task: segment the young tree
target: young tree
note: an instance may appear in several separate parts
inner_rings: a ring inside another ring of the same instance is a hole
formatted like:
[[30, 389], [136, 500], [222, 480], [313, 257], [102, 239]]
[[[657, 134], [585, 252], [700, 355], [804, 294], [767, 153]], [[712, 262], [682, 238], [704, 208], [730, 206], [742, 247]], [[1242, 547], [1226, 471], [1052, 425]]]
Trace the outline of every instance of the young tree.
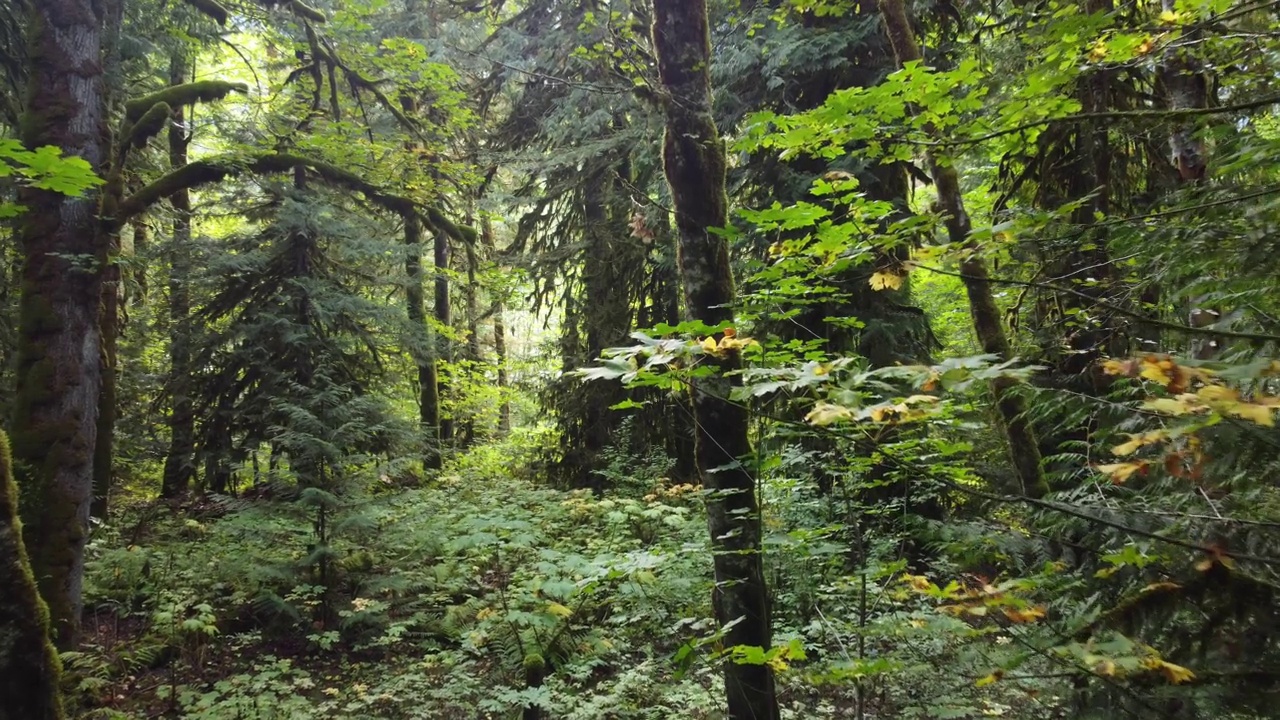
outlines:
[[[1021, 486], [1014, 491], [1039, 498], [1047, 492], [1037, 440], [1026, 414], [1025, 403], [1017, 393], [1016, 381], [1010, 378], [996, 378], [990, 385], [1006, 435], [1013, 465]], [[1010, 358], [1011, 351], [993, 295], [986, 263], [975, 254], [960, 262], [960, 266], [977, 337], [984, 351], [1005, 360]], [[950, 241], [958, 247], [969, 246], [972, 227], [961, 193], [958, 174], [950, 159], [930, 148], [925, 154], [928, 167], [936, 187]], [[880, 0], [879, 4], [893, 49], [901, 66], [921, 61], [922, 57], [902, 0]]]
[[[660, 91], [667, 122], [663, 148], [664, 171], [671, 189], [679, 238], [679, 266], [688, 315], [710, 327], [733, 321], [734, 287], [727, 242], [715, 232], [727, 225], [726, 158], [712, 115], [709, 73], [711, 50], [706, 0], [655, 0], [652, 33], [659, 67]], [[742, 461], [750, 451], [746, 409], [728, 400], [741, 362], [735, 349], [706, 355], [715, 372], [694, 384], [697, 470], [708, 493], [708, 523], [714, 555], [716, 619], [726, 628], [726, 646], [770, 648], [771, 636], [769, 609], [761, 555], [761, 524], [754, 479]], [[735, 720], [772, 720], [779, 717], [772, 670], [767, 664], [739, 664], [730, 659], [725, 663], [725, 684], [729, 716]]]

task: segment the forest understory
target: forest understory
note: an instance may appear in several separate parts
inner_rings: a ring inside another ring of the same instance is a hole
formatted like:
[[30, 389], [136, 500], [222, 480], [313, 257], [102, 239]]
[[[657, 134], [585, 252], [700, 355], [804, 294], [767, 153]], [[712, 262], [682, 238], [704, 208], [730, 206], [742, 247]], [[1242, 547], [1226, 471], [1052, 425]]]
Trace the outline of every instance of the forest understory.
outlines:
[[1280, 1], [1249, 0], [0, 0], [0, 720], [279, 720], [1040, 719], [1249, 720], [1278, 717], [1280, 666]]

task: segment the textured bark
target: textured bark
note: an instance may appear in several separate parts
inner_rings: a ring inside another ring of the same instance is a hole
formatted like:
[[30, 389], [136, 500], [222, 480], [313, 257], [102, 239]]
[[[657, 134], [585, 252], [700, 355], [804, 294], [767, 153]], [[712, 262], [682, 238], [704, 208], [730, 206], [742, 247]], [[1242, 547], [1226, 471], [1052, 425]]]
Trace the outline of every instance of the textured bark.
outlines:
[[[72, 198], [35, 188], [22, 188], [18, 201], [27, 208], [20, 234], [24, 260], [17, 373], [18, 390], [12, 424], [15, 471], [19, 481], [25, 541], [41, 594], [48, 604], [57, 645], [69, 649], [75, 646], [79, 628], [85, 544], [88, 533], [101, 376], [99, 318], [101, 248], [95, 192]], [[103, 6], [89, 0], [45, 0], [31, 4], [27, 27], [31, 70], [21, 136], [27, 147], [56, 146], [68, 155], [81, 156], [100, 174], [107, 162], [102, 48], [104, 25]]]
[[422, 258], [423, 230], [422, 223], [415, 213], [408, 213], [405, 217], [406, 272], [408, 280], [406, 291], [407, 314], [413, 332], [423, 334], [414, 343], [413, 357], [417, 368], [418, 402], [421, 425], [425, 433], [428, 446], [425, 462], [428, 469], [441, 469], [442, 457], [439, 446], [440, 413], [437, 370], [433, 352], [428, 346], [433, 333], [426, 320]]
[[[505, 306], [500, 297], [494, 308], [494, 347], [498, 388], [505, 393], [508, 383], [505, 314]], [[491, 257], [497, 256], [491, 219], [486, 216], [482, 221], [481, 230], [481, 241]], [[511, 431], [511, 403], [504, 398], [499, 411], [499, 433], [504, 436]]]
[[[1025, 404], [1016, 391], [1016, 381], [1001, 377], [990, 384], [1005, 432], [1013, 464], [1021, 487], [1004, 489], [1035, 497], [1041, 497], [1048, 489], [1042, 469], [1039, 446], [1026, 414]], [[976, 333], [984, 352], [1008, 360], [1011, 354], [1009, 343], [1004, 331], [999, 310], [994, 299], [985, 262], [972, 253], [960, 266]], [[925, 152], [927, 165], [933, 179], [950, 241], [955, 245], [973, 248], [970, 240], [971, 222], [964, 205], [957, 172], [949, 159], [931, 150]], [[878, 0], [888, 34], [899, 64], [922, 60], [902, 0]], [[929, 127], [930, 135], [939, 135], [935, 128]]]
[[[671, 189], [679, 238], [679, 263], [688, 315], [710, 325], [732, 320], [734, 289], [727, 242], [711, 231], [727, 226], [726, 167], [724, 151], [712, 117], [709, 81], [710, 43], [706, 0], [655, 0], [653, 36], [658, 62], [666, 124], [663, 148], [664, 171]], [[743, 464], [750, 451], [746, 409], [727, 400], [732, 387], [741, 381], [733, 372], [740, 367], [740, 358], [729, 352], [724, 357], [706, 356], [719, 372], [698, 381], [694, 389], [697, 468], [707, 491], [708, 525], [714, 554], [716, 618], [726, 629], [724, 645], [771, 648], [771, 631], [767, 590], [762, 569], [760, 516], [754, 479]], [[737, 664], [728, 659], [724, 667], [728, 716], [733, 720], [775, 720], [779, 715], [772, 670], [768, 665]]]
[[[1158, 68], [1158, 79], [1163, 87], [1167, 106], [1173, 110], [1182, 110], [1208, 107], [1208, 79], [1204, 65], [1195, 55], [1195, 41], [1199, 40], [1203, 33], [1197, 29], [1187, 34], [1178, 45], [1167, 50]], [[1196, 136], [1194, 123], [1178, 125], [1170, 134], [1169, 143], [1172, 159], [1183, 182], [1199, 182], [1206, 176], [1208, 152], [1204, 141]], [[1172, 0], [1162, 0], [1163, 11], [1176, 12], [1176, 3]]]
[[[192, 217], [190, 191], [184, 187], [169, 197], [174, 214], [170, 256], [169, 296], [170, 344], [169, 350], [170, 362], [169, 384], [172, 397], [172, 407], [169, 419], [170, 447], [164, 465], [161, 495], [166, 498], [180, 497], [188, 491], [195, 472], [195, 420], [192, 388], [191, 327], [191, 303], [189, 285], [191, 270]], [[187, 164], [189, 139], [185, 125], [185, 105], [179, 104], [173, 108], [168, 138], [170, 170], [178, 170]], [[170, 81], [174, 86], [183, 83], [188, 73], [186, 55], [180, 52], [171, 58]]]
[[61, 720], [64, 716], [58, 691], [60, 668], [58, 656], [49, 639], [49, 617], [47, 607], [39, 595], [22, 537], [22, 529], [17, 510], [17, 487], [13, 480], [7, 436], [0, 430], [0, 720]]

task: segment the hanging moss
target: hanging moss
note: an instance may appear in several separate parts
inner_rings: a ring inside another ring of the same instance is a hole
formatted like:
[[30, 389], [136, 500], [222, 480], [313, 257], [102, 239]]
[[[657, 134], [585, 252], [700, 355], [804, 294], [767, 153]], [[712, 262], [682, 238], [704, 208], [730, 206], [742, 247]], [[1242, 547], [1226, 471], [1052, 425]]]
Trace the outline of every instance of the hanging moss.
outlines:
[[135, 148], [141, 149], [152, 138], [158, 135], [165, 127], [172, 112], [171, 106], [167, 103], [162, 101], [154, 105], [139, 118], [135, 123], [128, 127], [122, 135], [121, 145], [130, 145]]
[[228, 20], [229, 16], [228, 10], [215, 0], [183, 0], [189, 5], [193, 7], [203, 14], [213, 19], [221, 26], [225, 26]]
[[12, 478], [11, 461], [7, 437], [0, 431], [0, 716], [36, 720], [61, 720], [64, 715], [58, 691], [60, 668], [58, 656], [49, 639], [49, 617], [47, 608], [39, 596], [22, 538], [17, 509], [17, 487]]
[[248, 86], [244, 83], [215, 80], [207, 80], [172, 86], [125, 103], [126, 122], [136, 125], [159, 104], [166, 103], [171, 107], [184, 106], [202, 102], [211, 102], [223, 99], [232, 92], [248, 93]]

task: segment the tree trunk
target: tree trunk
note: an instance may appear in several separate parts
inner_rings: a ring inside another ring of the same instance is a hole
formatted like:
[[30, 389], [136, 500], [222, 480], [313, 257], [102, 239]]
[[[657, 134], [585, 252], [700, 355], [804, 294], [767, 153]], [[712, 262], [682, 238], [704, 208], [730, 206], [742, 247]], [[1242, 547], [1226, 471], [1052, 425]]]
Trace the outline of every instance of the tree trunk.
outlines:
[[150, 250], [150, 238], [149, 227], [145, 218], [135, 218], [131, 223], [133, 231], [133, 255], [137, 262], [134, 278], [134, 282], [136, 286], [136, 294], [128, 298], [132, 306], [144, 306], [148, 300], [149, 288], [148, 270], [146, 260]]
[[7, 436], [0, 430], [0, 718], [19, 720], [61, 720], [64, 716], [58, 689], [60, 669], [58, 656], [49, 639], [49, 617], [47, 607], [39, 595], [22, 537], [22, 530], [17, 511], [18, 488], [13, 480]]
[[[706, 0], [655, 0], [653, 30], [666, 122], [663, 150], [664, 171], [671, 189], [679, 238], [679, 264], [688, 315], [711, 326], [733, 320], [734, 289], [727, 242], [711, 231], [727, 226], [726, 157], [712, 116], [709, 77], [711, 51]], [[747, 410], [728, 400], [731, 389], [742, 380], [735, 374], [742, 362], [735, 351], [705, 356], [716, 372], [693, 385], [698, 474], [709, 493], [707, 502], [708, 524], [714, 556], [716, 616], [725, 631], [725, 646], [771, 648], [771, 626], [761, 551], [761, 521], [754, 480], [743, 463], [750, 452]], [[724, 665], [728, 717], [732, 720], [776, 720], [779, 716], [772, 669], [766, 664], [739, 664], [729, 658]]]
[[[76, 645], [82, 601], [84, 547], [88, 533], [101, 377], [99, 311], [101, 294], [100, 237], [95, 193], [76, 198], [28, 187], [19, 191], [19, 201], [26, 209], [20, 233], [24, 257], [17, 370], [17, 394], [12, 425], [15, 470], [21, 487], [24, 537], [35, 576], [49, 608], [56, 644], [68, 650]], [[101, 5], [90, 0], [44, 0], [31, 4], [27, 27], [31, 65], [27, 105], [23, 119], [22, 138], [26, 147], [56, 146], [68, 155], [82, 156], [99, 174], [107, 164], [102, 46], [104, 29]]]
[[[1020, 481], [1020, 488], [1006, 488], [1033, 497], [1040, 497], [1047, 492], [1038, 443], [1026, 415], [1025, 404], [1016, 391], [1017, 382], [1009, 378], [999, 378], [991, 382], [991, 388], [1006, 435], [1014, 468]], [[984, 352], [1006, 360], [1010, 357], [1010, 346], [1004, 331], [1000, 313], [992, 294], [987, 267], [981, 258], [971, 254], [960, 265], [975, 330]], [[926, 163], [933, 178], [951, 244], [972, 248], [970, 241], [971, 222], [964, 205], [957, 172], [949, 160], [930, 150], [925, 153]], [[922, 60], [902, 0], [878, 0], [890, 40], [900, 65]], [[938, 136], [936, 128], [928, 127], [930, 135]]]
[[[499, 412], [499, 432], [503, 437], [511, 431], [511, 403], [505, 396], [508, 385], [505, 310], [503, 299], [499, 296], [494, 311], [494, 349], [498, 388], [503, 394], [503, 400]], [[486, 215], [482, 220], [481, 241], [492, 258], [497, 256], [491, 218]]]
[[[434, 310], [435, 318], [440, 328], [452, 328], [452, 313], [448, 272], [450, 260], [449, 239], [444, 232], [438, 230], [435, 234], [433, 251], [435, 271], [434, 298]], [[438, 331], [434, 337], [433, 355], [437, 374], [437, 408], [448, 392], [448, 385], [439, 379], [438, 364], [442, 361], [446, 363], [452, 361], [452, 342]], [[438, 429], [441, 454], [452, 441], [454, 432], [453, 419], [446, 414], [441, 406], [439, 413]]]
[[406, 248], [406, 272], [408, 280], [406, 288], [407, 313], [412, 332], [419, 335], [413, 342], [412, 354], [417, 368], [418, 400], [421, 427], [425, 433], [426, 449], [425, 465], [429, 469], [439, 470], [442, 465], [442, 453], [439, 444], [440, 413], [437, 368], [434, 356], [434, 349], [430, 346], [433, 333], [426, 319], [422, 261], [423, 225], [416, 213], [407, 213], [404, 218], [404, 236]]
[[101, 383], [98, 402], [97, 437], [95, 444], [93, 475], [93, 496], [90, 512], [91, 516], [100, 520], [107, 519], [110, 492], [114, 474], [114, 433], [118, 412], [117, 399], [118, 373], [118, 343], [121, 307], [120, 296], [122, 276], [118, 260], [120, 245], [120, 231], [104, 233], [103, 238], [107, 246], [102, 275], [100, 316], [99, 321], [102, 341], [101, 356]]
[[[466, 249], [467, 261], [467, 280], [465, 290], [467, 336], [467, 359], [468, 376], [474, 376], [481, 366], [482, 347], [479, 329], [479, 321], [477, 276], [480, 260], [477, 250], [473, 245], [468, 245]], [[468, 412], [461, 433], [462, 448], [469, 448], [477, 442], [476, 433], [475, 414]], [[467, 224], [472, 225], [474, 220], [468, 217]]]
[[[191, 302], [189, 285], [191, 272], [192, 218], [190, 192], [184, 188], [169, 197], [174, 214], [170, 254], [169, 302], [170, 336], [170, 385], [173, 405], [169, 421], [171, 440], [163, 471], [161, 496], [167, 498], [180, 497], [188, 491], [195, 472], [194, 450], [195, 438], [195, 423], [192, 388], [191, 329]], [[177, 170], [187, 164], [189, 139], [185, 125], [185, 108], [180, 105], [174, 108], [168, 135], [170, 170]], [[178, 52], [171, 59], [170, 82], [174, 85], [185, 83], [188, 70], [185, 53]]]

